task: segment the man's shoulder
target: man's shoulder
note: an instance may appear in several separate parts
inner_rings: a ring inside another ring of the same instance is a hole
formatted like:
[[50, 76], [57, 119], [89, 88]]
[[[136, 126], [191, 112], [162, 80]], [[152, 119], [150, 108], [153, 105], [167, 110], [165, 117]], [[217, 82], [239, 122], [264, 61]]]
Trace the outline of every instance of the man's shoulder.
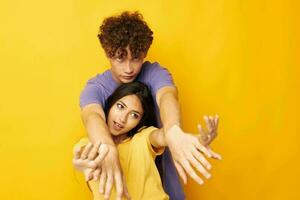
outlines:
[[97, 103], [102, 105], [103, 107], [105, 104], [105, 102], [107, 98], [114, 90], [117, 84], [113, 81], [110, 70], [107, 70], [101, 74], [97, 74], [97, 75], [88, 80], [86, 85], [82, 91], [80, 97], [80, 107], [93, 103]]
[[101, 84], [101, 85], [106, 83], [106, 82], [110, 81], [111, 77], [112, 79], [111, 74], [111, 70], [109, 69], [107, 70], [102, 73], [96, 75], [91, 78], [86, 82], [89, 84]]
[[139, 79], [141, 81], [146, 80], [159, 73], [163, 71], [168, 71], [165, 67], [161, 66], [158, 62], [153, 62], [145, 61], [143, 64], [142, 68], [140, 72], [138, 80]]
[[153, 87], [155, 90], [154, 94], [160, 87], [167, 85], [173, 85], [172, 76], [170, 72], [164, 67], [159, 64], [158, 62], [154, 62], [152, 63], [148, 61], [146, 61], [145, 63], [144, 61], [143, 67], [139, 75], [137, 80], [142, 82], [149, 86]]
[[146, 71], [153, 70], [157, 70], [163, 68], [158, 62], [154, 62], [146, 61], [143, 63], [142, 71], [148, 70]]

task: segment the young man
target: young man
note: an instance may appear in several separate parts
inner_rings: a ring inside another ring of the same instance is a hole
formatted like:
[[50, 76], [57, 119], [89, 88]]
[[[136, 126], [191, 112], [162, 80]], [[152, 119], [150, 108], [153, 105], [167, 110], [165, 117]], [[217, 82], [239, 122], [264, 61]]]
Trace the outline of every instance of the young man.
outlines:
[[[213, 140], [216, 135], [216, 131], [208, 128], [209, 132], [204, 135], [198, 140], [191, 139], [190, 135], [181, 129], [180, 118], [180, 112], [176, 88], [169, 72], [157, 63], [143, 62], [153, 41], [153, 33], [138, 12], [131, 13], [123, 11], [122, 15], [106, 18], [100, 28], [98, 37], [108, 59], [110, 61], [111, 69], [89, 80], [80, 97], [80, 104], [82, 111], [82, 119], [87, 131], [90, 141], [95, 144], [104, 143], [109, 147], [107, 154], [100, 166], [100, 182], [99, 191], [109, 197], [113, 184], [115, 184], [118, 198], [127, 193], [120, 166], [117, 149], [108, 130], [103, 109], [107, 98], [117, 87], [120, 84], [136, 81], [140, 81], [148, 85], [155, 100], [157, 117], [159, 122], [159, 126], [162, 126], [169, 149], [166, 150], [161, 159], [159, 167], [162, 177], [164, 188], [172, 200], [181, 200], [185, 198], [175, 168], [185, 184], [187, 180], [186, 173], [199, 184], [203, 184], [203, 180], [197, 175], [192, 166], [196, 168], [199, 172], [207, 178], [211, 177], [208, 171], [211, 166], [198, 156], [200, 152], [205, 152], [208, 157], [220, 158], [219, 156], [209, 149], [208, 144]], [[213, 124], [218, 121], [218, 117], [205, 117], [207, 123]], [[205, 147], [199, 143], [205, 143]]]

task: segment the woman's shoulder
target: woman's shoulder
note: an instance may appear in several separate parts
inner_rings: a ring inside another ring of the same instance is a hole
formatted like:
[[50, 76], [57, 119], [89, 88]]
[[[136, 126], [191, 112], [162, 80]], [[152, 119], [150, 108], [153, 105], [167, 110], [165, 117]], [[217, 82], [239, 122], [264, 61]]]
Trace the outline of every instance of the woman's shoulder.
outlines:
[[147, 142], [149, 141], [149, 137], [152, 132], [156, 130], [157, 130], [157, 128], [152, 126], [146, 127], [145, 126], [138, 130], [138, 131], [130, 140], [131, 143], [134, 144], [140, 143], [144, 143], [144, 141]]
[[[135, 135], [134, 136], [131, 141], [131, 146], [133, 149], [137, 149], [146, 154], [151, 155], [152, 158], [154, 158], [158, 155], [162, 154], [164, 150], [164, 148], [159, 148], [157, 149], [153, 147], [150, 141], [150, 133], [151, 135], [154, 131], [158, 130], [158, 128], [151, 126], [149, 127], [144, 127]], [[145, 151], [141, 150], [144, 149]]]
[[157, 128], [153, 126], [145, 127], [145, 126], [140, 129], [138, 131], [133, 137], [134, 138], [146, 137], [150, 135], [149, 134], [158, 129], [159, 128]]

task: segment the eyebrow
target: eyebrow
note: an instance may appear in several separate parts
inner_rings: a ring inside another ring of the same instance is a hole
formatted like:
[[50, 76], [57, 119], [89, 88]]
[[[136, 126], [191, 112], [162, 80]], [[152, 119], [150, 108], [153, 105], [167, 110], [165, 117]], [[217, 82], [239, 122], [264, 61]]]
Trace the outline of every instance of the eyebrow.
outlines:
[[[128, 108], [126, 104], [120, 100], [117, 102], [119, 102], [124, 106], [127, 108]], [[143, 115], [141, 113], [135, 110], [132, 110], [135, 112], [139, 114], [139, 115]]]

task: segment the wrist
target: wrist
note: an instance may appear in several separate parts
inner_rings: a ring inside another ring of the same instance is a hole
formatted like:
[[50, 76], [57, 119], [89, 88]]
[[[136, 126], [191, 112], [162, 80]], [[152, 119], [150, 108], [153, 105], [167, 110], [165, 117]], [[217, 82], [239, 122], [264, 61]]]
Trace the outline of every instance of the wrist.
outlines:
[[181, 127], [177, 124], [172, 125], [169, 129], [168, 128], [165, 132], [165, 138], [167, 145], [172, 139], [173, 138], [178, 134], [176, 133], [181, 133], [182, 131]]
[[112, 139], [112, 138], [105, 136], [101, 136], [101, 138], [97, 137], [98, 138], [91, 139], [92, 143], [94, 144], [101, 143], [99, 144], [104, 144], [108, 145], [115, 146], [115, 144], [113, 140]]
[[108, 152], [108, 154], [111, 154], [118, 155], [118, 150], [116, 145], [115, 144], [111, 145], [112, 144], [104, 144], [106, 143], [102, 144], [107, 148]]
[[181, 127], [179, 123], [177, 123], [167, 126], [165, 126], [163, 127], [165, 135], [170, 133], [174, 131], [175, 130], [181, 130]]

